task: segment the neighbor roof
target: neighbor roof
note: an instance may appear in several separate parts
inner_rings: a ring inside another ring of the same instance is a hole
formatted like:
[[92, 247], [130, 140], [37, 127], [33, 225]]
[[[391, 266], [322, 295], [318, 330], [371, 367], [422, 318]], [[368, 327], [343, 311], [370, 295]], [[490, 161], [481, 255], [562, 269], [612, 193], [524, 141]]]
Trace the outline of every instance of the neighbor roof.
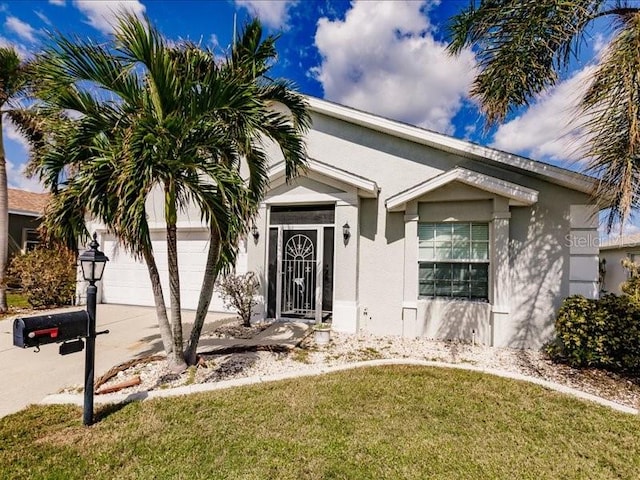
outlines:
[[33, 216], [38, 216], [42, 215], [49, 199], [49, 194], [43, 193], [37, 193], [16, 189], [8, 188], [8, 197], [9, 213]]
[[559, 185], [585, 193], [592, 194], [598, 182], [596, 178], [575, 172], [570, 170], [505, 152], [407, 124], [313, 97], [307, 97], [309, 105], [311, 111], [322, 114], [397, 137], [469, 158], [493, 164], [499, 164], [504, 167], [514, 170], [527, 171], [530, 175], [541, 178], [551, 183]]

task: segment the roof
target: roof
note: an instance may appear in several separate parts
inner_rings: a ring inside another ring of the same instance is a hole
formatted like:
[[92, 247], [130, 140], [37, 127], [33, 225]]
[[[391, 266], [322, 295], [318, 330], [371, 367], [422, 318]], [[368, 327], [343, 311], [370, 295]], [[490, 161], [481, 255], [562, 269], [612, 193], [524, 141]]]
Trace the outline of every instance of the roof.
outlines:
[[509, 199], [511, 205], [531, 205], [537, 202], [538, 198], [538, 191], [480, 173], [472, 171], [459, 167], [453, 169], [416, 185], [387, 199], [386, 206], [389, 211], [398, 211], [403, 209], [406, 203], [452, 182], [458, 182], [466, 184], [494, 194], [500, 195]]
[[618, 237], [613, 239], [609, 239], [600, 243], [600, 250], [608, 250], [628, 248], [633, 248], [640, 247], [640, 233], [636, 233], [634, 234], [626, 235], [622, 235]]
[[[308, 171], [314, 172], [340, 181], [357, 188], [360, 195], [364, 197], [375, 198], [378, 194], [379, 188], [376, 182], [355, 174], [312, 158], [309, 158], [306, 166]], [[269, 177], [272, 181], [285, 175], [285, 164], [283, 160], [272, 166], [269, 172]]]
[[313, 97], [307, 97], [309, 105], [311, 111], [325, 115], [420, 144], [468, 158], [503, 167], [515, 171], [525, 171], [530, 175], [543, 179], [551, 183], [589, 194], [593, 193], [598, 181], [596, 178], [546, 163], [530, 159], [484, 146], [418, 127]]
[[8, 199], [9, 213], [22, 215], [35, 216], [41, 216], [44, 212], [45, 206], [47, 205], [49, 198], [49, 194], [45, 193], [37, 193], [16, 189], [8, 188]]

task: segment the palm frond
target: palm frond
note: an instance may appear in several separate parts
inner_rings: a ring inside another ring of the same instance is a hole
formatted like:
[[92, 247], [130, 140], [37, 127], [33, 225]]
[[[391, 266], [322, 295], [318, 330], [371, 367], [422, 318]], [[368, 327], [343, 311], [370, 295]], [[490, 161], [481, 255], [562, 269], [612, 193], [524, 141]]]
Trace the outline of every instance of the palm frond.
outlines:
[[567, 68], [571, 59], [576, 57], [580, 46], [584, 39], [586, 25], [600, 12], [605, 0], [575, 0], [560, 2], [556, 0], [482, 0], [478, 7], [473, 1], [468, 8], [454, 18], [449, 27], [452, 39], [449, 48], [450, 53], [456, 54], [468, 47], [476, 48], [476, 55], [479, 73], [473, 83], [471, 95], [479, 100], [489, 126], [502, 121], [513, 108], [529, 105], [530, 101], [541, 92], [556, 84], [559, 72]]
[[592, 78], [581, 104], [583, 113], [587, 119], [585, 126], [589, 146], [585, 154], [591, 159], [589, 170], [600, 178], [600, 184], [595, 194], [603, 207], [613, 205], [607, 220], [608, 231], [617, 223], [624, 224], [632, 209], [640, 207], [640, 55], [640, 12], [634, 14], [625, 14], [619, 18], [617, 34], [609, 45], [601, 62]]

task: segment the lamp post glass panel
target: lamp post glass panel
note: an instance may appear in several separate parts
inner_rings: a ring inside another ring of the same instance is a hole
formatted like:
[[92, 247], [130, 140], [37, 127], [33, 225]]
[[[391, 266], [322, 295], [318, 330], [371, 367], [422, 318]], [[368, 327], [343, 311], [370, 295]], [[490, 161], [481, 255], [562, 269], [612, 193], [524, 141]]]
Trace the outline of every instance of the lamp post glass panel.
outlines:
[[343, 226], [342, 228], [343, 230], [343, 237], [345, 245], [347, 244], [351, 235], [350, 231], [350, 227], [347, 221]]
[[79, 260], [82, 270], [84, 280], [88, 282], [87, 293], [87, 309], [89, 320], [88, 336], [86, 340], [85, 375], [83, 421], [84, 425], [91, 425], [93, 422], [93, 402], [95, 351], [96, 325], [96, 313], [97, 291], [96, 282], [101, 280], [104, 270], [105, 265], [108, 260], [105, 254], [98, 249], [97, 234], [94, 233], [92, 242], [89, 244], [89, 248], [79, 255]]

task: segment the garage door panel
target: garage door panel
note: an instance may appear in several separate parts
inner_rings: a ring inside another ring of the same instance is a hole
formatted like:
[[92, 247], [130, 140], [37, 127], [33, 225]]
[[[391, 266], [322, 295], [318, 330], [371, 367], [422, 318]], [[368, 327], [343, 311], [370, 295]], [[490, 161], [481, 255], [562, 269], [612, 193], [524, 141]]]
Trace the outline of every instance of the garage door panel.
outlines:
[[[154, 305], [152, 289], [146, 265], [125, 252], [112, 237], [106, 236], [103, 240], [103, 249], [110, 260], [106, 268], [101, 286], [103, 302], [150, 306]], [[186, 309], [196, 309], [203, 279], [208, 247], [209, 233], [205, 230], [200, 231], [178, 231], [178, 261], [180, 270], [181, 298], [182, 307]], [[167, 247], [164, 232], [151, 231], [152, 245], [166, 302], [169, 303], [169, 289], [167, 259]], [[226, 311], [218, 294], [214, 293], [209, 311]], [[246, 272], [246, 248], [238, 257], [238, 273]]]

